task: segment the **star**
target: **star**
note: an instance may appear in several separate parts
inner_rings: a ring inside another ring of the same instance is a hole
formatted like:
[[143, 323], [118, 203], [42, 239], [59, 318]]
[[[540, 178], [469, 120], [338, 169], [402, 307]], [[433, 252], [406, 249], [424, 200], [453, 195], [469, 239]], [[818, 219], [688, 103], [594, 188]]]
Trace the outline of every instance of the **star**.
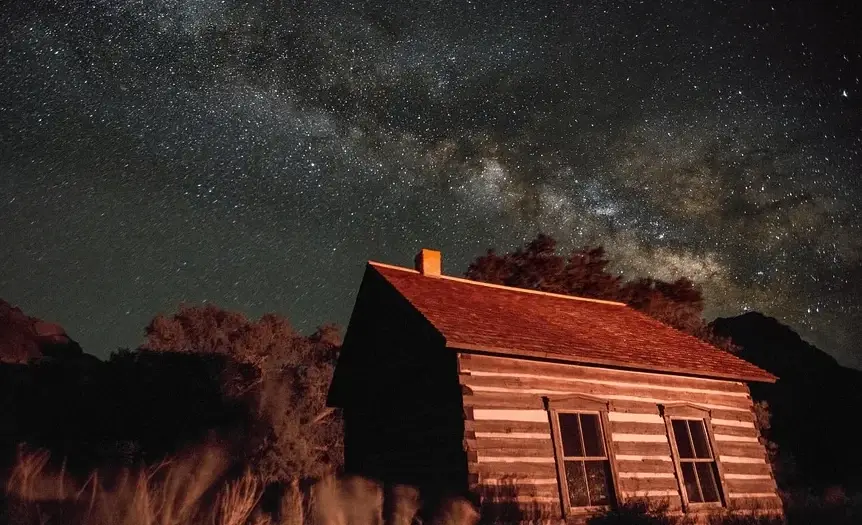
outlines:
[[[602, 243], [618, 272], [628, 277], [691, 278], [703, 287], [708, 318], [758, 310], [803, 331], [802, 335], [845, 362], [862, 363], [862, 312], [858, 307], [862, 232], [857, 216], [862, 206], [862, 157], [855, 131], [862, 108], [848, 100], [862, 74], [854, 49], [862, 49], [856, 14], [859, 9], [825, 9], [810, 1], [793, 10], [773, 9], [766, 24], [760, 3], [740, 3], [720, 25], [710, 2], [616, 2], [604, 0], [566, 10], [547, 0], [531, 2], [437, 0], [431, 10], [403, 2], [300, 2], [274, 8], [262, 0], [206, 2], [144, 2], [139, 9], [111, 9], [101, 2], [53, 2], [50, 9], [32, 9], [30, 0], [9, 0], [0, 16], [0, 38], [5, 52], [0, 71], [0, 295], [36, 317], [58, 321], [89, 352], [103, 357], [118, 347], [136, 346], [151, 317], [179, 305], [207, 300], [255, 317], [269, 311], [283, 314], [304, 332], [330, 321], [346, 326], [366, 259], [409, 265], [420, 246], [439, 248], [450, 273], [458, 275], [489, 246], [506, 253], [541, 232], [555, 236], [563, 248]], [[829, 92], [845, 102], [824, 103]]]

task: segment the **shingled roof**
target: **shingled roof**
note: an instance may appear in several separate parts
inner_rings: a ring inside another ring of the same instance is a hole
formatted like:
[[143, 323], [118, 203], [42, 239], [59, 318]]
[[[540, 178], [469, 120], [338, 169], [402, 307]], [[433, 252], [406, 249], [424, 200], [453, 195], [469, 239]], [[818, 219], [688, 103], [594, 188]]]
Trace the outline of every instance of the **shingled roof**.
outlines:
[[651, 318], [622, 303], [575, 297], [495, 285], [442, 275], [426, 275], [415, 270], [369, 261], [370, 266], [378, 273], [440, 332], [449, 348], [496, 353], [528, 358], [550, 359], [577, 363], [747, 381], [775, 382], [775, 376], [744, 360]]

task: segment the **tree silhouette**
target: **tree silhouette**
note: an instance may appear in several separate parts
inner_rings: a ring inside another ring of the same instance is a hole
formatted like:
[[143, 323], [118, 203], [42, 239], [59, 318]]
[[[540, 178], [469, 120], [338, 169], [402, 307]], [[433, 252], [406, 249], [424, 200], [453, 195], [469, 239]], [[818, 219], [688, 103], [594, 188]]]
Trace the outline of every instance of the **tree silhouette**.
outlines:
[[499, 254], [492, 248], [471, 263], [466, 272], [466, 277], [475, 280], [516, 287], [577, 296], [621, 301], [658, 320], [726, 350], [735, 349], [729, 339], [717, 337], [703, 318], [704, 299], [701, 288], [685, 277], [669, 282], [647, 277], [626, 281], [620, 275], [612, 273], [608, 268], [611, 262], [602, 246], [589, 246], [574, 250], [567, 256], [557, 253], [557, 242], [551, 236], [540, 233], [536, 238], [510, 253]]
[[207, 355], [225, 355], [240, 363], [253, 366], [257, 370], [256, 379], [253, 383], [236, 374], [224, 374], [222, 386], [225, 396], [244, 400], [256, 418], [249, 440], [249, 459], [265, 481], [283, 481], [316, 477], [341, 465], [341, 422], [335, 413], [326, 407], [326, 393], [333, 371], [340, 342], [337, 329], [327, 324], [308, 337], [296, 332], [284, 317], [269, 313], [254, 321], [239, 313], [228, 311], [213, 305], [199, 306], [181, 306], [176, 314], [170, 316], [158, 315], [148, 326], [142, 352], [174, 352]]

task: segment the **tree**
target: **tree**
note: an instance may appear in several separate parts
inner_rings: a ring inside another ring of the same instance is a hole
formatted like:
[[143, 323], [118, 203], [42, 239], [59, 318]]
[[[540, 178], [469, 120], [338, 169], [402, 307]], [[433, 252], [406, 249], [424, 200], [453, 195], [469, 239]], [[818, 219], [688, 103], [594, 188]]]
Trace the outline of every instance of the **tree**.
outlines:
[[252, 365], [257, 371], [255, 381], [248, 381], [238, 374], [224, 374], [223, 390], [226, 396], [243, 399], [255, 417], [253, 434], [248, 441], [248, 459], [265, 481], [286, 481], [317, 477], [341, 465], [341, 422], [335, 413], [326, 407], [326, 393], [334, 368], [340, 343], [337, 328], [327, 324], [308, 337], [296, 332], [284, 317], [269, 313], [256, 321], [250, 320], [240, 313], [228, 311], [213, 305], [199, 306], [181, 306], [176, 314], [170, 316], [158, 315], [146, 329], [146, 340], [140, 351], [147, 352], [171, 352], [226, 355], [242, 364]]
[[477, 258], [468, 268], [466, 275], [469, 279], [522, 288], [558, 293], [605, 299], [614, 299], [619, 295], [621, 278], [607, 271], [608, 260], [602, 247], [596, 247], [573, 251], [567, 259], [556, 253], [557, 242], [551, 237], [540, 233], [534, 240], [510, 254], [498, 255], [493, 249], [489, 249], [485, 255]]
[[539, 233], [536, 238], [511, 253], [499, 255], [493, 248], [470, 263], [465, 277], [475, 280], [516, 287], [577, 296], [621, 301], [664, 323], [724, 349], [733, 350], [730, 340], [715, 336], [703, 318], [704, 299], [701, 288], [685, 277], [669, 282], [648, 277], [627, 281], [609, 270], [610, 261], [602, 246], [589, 246], [574, 250], [566, 257], [557, 253], [557, 243], [552, 237]]

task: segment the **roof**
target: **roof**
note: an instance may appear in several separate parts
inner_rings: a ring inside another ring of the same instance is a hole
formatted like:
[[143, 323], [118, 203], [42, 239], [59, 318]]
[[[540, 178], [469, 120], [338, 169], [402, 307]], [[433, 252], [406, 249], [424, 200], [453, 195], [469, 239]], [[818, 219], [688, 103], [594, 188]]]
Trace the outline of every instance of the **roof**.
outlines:
[[586, 364], [746, 381], [775, 382], [775, 376], [749, 362], [662, 323], [622, 303], [548, 293], [496, 285], [447, 276], [424, 275], [414, 270], [370, 261], [369, 265], [389, 283], [439, 331], [450, 348], [497, 353], [521, 357], [551, 359]]

